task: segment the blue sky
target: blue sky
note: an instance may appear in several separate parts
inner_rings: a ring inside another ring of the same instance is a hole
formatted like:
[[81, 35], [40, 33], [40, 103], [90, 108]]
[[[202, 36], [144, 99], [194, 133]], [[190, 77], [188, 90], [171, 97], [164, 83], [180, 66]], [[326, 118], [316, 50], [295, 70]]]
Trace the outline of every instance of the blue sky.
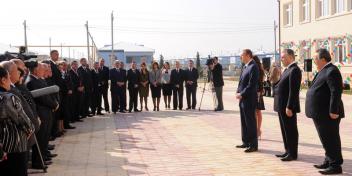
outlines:
[[[110, 1], [102, 0], [98, 1], [66, 0], [55, 1], [51, 0], [37, 0], [29, 1], [22, 0], [18, 1], [8, 1], [2, 2], [2, 9], [0, 13], [0, 43], [5, 44], [19, 45], [23, 44], [23, 20], [27, 20], [28, 26], [28, 45], [48, 45], [50, 36], [53, 44], [65, 44], [82, 45], [86, 44], [86, 37], [84, 25], [88, 19], [90, 30], [98, 47], [102, 47], [106, 44], [110, 44], [110, 12], [114, 10], [115, 20], [115, 41], [122, 41], [141, 44], [156, 49], [156, 58], [161, 53], [168, 59], [174, 59], [186, 57], [193, 57], [198, 50], [202, 56], [213, 55], [226, 55], [236, 53], [242, 48], [251, 48], [255, 50], [262, 48], [267, 51], [274, 50], [273, 24], [277, 17], [277, 0], [143, 0], [118, 0]], [[82, 56], [86, 54], [84, 49], [71, 49], [71, 55]], [[48, 48], [40, 48], [36, 51], [48, 52]], [[64, 48], [63, 55], [68, 57], [68, 50]]]

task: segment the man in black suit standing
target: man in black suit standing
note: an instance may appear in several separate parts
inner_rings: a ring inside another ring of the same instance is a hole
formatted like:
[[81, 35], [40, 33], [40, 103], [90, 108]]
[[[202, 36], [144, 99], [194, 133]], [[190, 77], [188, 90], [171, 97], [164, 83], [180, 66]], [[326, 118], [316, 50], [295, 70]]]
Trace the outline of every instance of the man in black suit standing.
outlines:
[[93, 69], [91, 69], [92, 80], [93, 84], [92, 101], [91, 106], [92, 114], [95, 115], [95, 114], [99, 115], [103, 115], [101, 112], [101, 91], [100, 89], [101, 85], [99, 71], [99, 62], [94, 62]]
[[180, 111], [183, 107], [183, 89], [184, 91], [183, 85], [185, 78], [184, 71], [180, 68], [180, 64], [179, 61], [176, 61], [175, 64], [176, 68], [171, 71], [170, 82], [173, 87], [173, 110], [177, 110], [178, 107]]
[[217, 108], [215, 108], [215, 111], [223, 111], [224, 107], [223, 106], [223, 96], [222, 98], [224, 82], [223, 77], [223, 72], [222, 65], [219, 63], [218, 58], [219, 57], [214, 57], [213, 62], [214, 62], [214, 66], [212, 70], [212, 79], [215, 90], [217, 101]]
[[300, 87], [302, 76], [300, 69], [295, 61], [295, 55], [293, 50], [289, 49], [285, 49], [281, 59], [282, 63], [286, 68], [283, 73], [280, 79], [276, 84], [274, 90], [274, 111], [278, 113], [282, 135], [283, 140], [285, 149], [285, 153], [281, 155], [275, 155], [281, 158], [282, 161], [291, 161], [297, 159], [298, 143], [297, 114], [296, 114], [300, 112], [300, 108], [299, 95]]
[[78, 69], [78, 74], [80, 78], [83, 88], [83, 93], [81, 97], [80, 104], [80, 109], [82, 118], [84, 118], [88, 116], [90, 117], [92, 116], [89, 112], [89, 108], [91, 104], [91, 97], [93, 89], [93, 84], [91, 72], [88, 66], [86, 58], [81, 58], [80, 61], [81, 65]]
[[[193, 60], [189, 60], [189, 67], [185, 72], [185, 78], [186, 86], [185, 84], [186, 90], [187, 106], [187, 110], [193, 109], [194, 110], [196, 106], [197, 101], [196, 100], [197, 85], [197, 81], [199, 76], [198, 71], [195, 67], [194, 69], [194, 64]], [[191, 101], [192, 100], [192, 104]], [[191, 98], [192, 96], [192, 99]]]
[[99, 111], [101, 115], [102, 105], [101, 107], [102, 99], [103, 97], [104, 102], [104, 106], [105, 112], [109, 112], [110, 111], [109, 108], [108, 94], [109, 80], [109, 68], [104, 65], [105, 63], [104, 59], [102, 57], [99, 61], [99, 71], [98, 69], [99, 75], [99, 90], [100, 96], [98, 100], [98, 113]]
[[[125, 85], [127, 85], [127, 69], [126, 71], [124, 62], [120, 61], [120, 68], [121, 74], [126, 75], [126, 79], [124, 81]], [[123, 107], [124, 111], [127, 111], [127, 86], [124, 86], [124, 94], [123, 92], [124, 96], [124, 100], [123, 98], [124, 102], [123, 105], [124, 105]]]
[[253, 58], [252, 50], [244, 49], [241, 55], [241, 59], [244, 64], [238, 85], [236, 97], [239, 101], [240, 112], [241, 118], [241, 123], [242, 145], [235, 146], [238, 148], [246, 148], [245, 152], [248, 153], [258, 151], [257, 125], [255, 112], [257, 103], [257, 90], [259, 78], [259, 69]]
[[141, 112], [137, 109], [138, 103], [138, 96], [140, 80], [139, 81], [140, 75], [140, 73], [136, 66], [136, 62], [134, 61], [132, 61], [131, 65], [131, 69], [128, 70], [127, 75], [128, 84], [129, 96], [129, 112], [131, 112], [133, 108], [134, 110], [134, 112]]
[[112, 68], [110, 71], [110, 76], [111, 84], [110, 88], [111, 92], [111, 97], [112, 103], [111, 101], [112, 107], [112, 112], [115, 113], [118, 111], [121, 113], [125, 113], [125, 101], [126, 96], [125, 93], [127, 76], [125, 72], [124, 73], [120, 67], [120, 61], [116, 60], [114, 64], [115, 68]]
[[[59, 103], [52, 97], [54, 96], [46, 95], [45, 96], [41, 96], [34, 99], [36, 104], [38, 116], [39, 116], [41, 121], [41, 125], [39, 130], [36, 135], [38, 142], [41, 151], [38, 151], [36, 147], [33, 147], [32, 160], [32, 168], [38, 169], [42, 169], [38, 152], [42, 152], [41, 153], [47, 165], [52, 164], [48, 159], [48, 152], [47, 154], [49, 142], [50, 129], [50, 124], [52, 120], [52, 112], [58, 111]], [[30, 73], [25, 83], [27, 87], [30, 91], [47, 87], [46, 83], [43, 79], [45, 72], [45, 64], [40, 63], [36, 64], [31, 64], [34, 66], [30, 68], [29, 67]]]
[[69, 71], [69, 75], [71, 80], [72, 86], [72, 94], [70, 98], [71, 104], [71, 108], [70, 108], [72, 120], [74, 122], [83, 122], [80, 118], [80, 101], [84, 88], [81, 82], [80, 78], [78, 74], [78, 62], [76, 61], [72, 61], [71, 64], [71, 68]]
[[331, 56], [328, 50], [324, 49], [319, 49], [314, 57], [314, 63], [316, 64], [318, 72], [314, 78], [311, 86], [307, 91], [305, 108], [306, 116], [313, 119], [317, 131], [325, 152], [325, 159], [323, 163], [319, 165], [315, 165], [313, 166], [319, 169], [325, 169], [318, 172], [325, 175], [336, 174], [342, 173], [342, 169], [343, 159], [341, 151], [341, 143], [339, 131], [340, 119], [345, 117], [343, 103], [341, 97], [343, 90], [343, 82], [341, 74], [338, 68], [331, 63]]

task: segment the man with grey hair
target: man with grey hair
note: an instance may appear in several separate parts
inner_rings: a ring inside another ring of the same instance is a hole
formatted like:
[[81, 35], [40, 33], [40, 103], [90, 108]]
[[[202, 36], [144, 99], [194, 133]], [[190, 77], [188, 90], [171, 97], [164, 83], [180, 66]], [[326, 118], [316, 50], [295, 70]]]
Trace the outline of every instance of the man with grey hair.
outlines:
[[299, 137], [297, 125], [297, 116], [296, 114], [300, 112], [300, 104], [299, 97], [300, 85], [302, 77], [302, 74], [300, 69], [295, 61], [295, 55], [293, 50], [289, 49], [285, 49], [281, 57], [281, 62], [286, 68], [278, 82], [275, 84], [274, 95], [274, 110], [278, 113], [284, 146], [285, 151], [283, 154], [275, 155], [283, 161], [291, 161], [297, 159], [298, 149], [298, 137]]

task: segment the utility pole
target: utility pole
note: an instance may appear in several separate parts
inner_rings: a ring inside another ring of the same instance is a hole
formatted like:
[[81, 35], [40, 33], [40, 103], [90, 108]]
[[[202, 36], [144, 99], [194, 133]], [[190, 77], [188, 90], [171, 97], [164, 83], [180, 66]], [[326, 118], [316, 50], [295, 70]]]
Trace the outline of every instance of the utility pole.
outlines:
[[49, 39], [49, 53], [50, 53], [52, 49], [51, 48], [51, 36]]
[[[281, 57], [281, 2], [282, 1], [278, 0], [278, 4], [279, 18], [278, 29], [279, 27], [278, 41], [279, 53], [279, 57]], [[281, 62], [279, 62], [280, 67], [281, 66]]]
[[110, 63], [110, 67], [112, 67], [112, 64], [114, 57], [115, 59], [114, 54], [114, 31], [113, 33], [114, 29], [113, 27], [114, 23], [114, 17], [113, 12], [112, 10], [111, 17], [111, 54]]
[[60, 55], [62, 57], [60, 57], [62, 61], [63, 55], [62, 46], [62, 42], [61, 44], [61, 45], [60, 49], [61, 47]]
[[89, 38], [89, 34], [88, 21], [86, 21], [86, 25], [84, 26], [86, 26], [87, 38], [87, 58], [89, 62], [90, 59], [90, 47]]
[[28, 50], [27, 39], [27, 28], [26, 21], [25, 19], [23, 23], [24, 27], [24, 35], [25, 49], [25, 53], [28, 54]]
[[68, 47], [69, 59], [69, 63], [71, 63], [71, 52], [70, 47]]
[[274, 22], [274, 58], [276, 63], [277, 61], [277, 53], [276, 55], [277, 51], [277, 47], [276, 43], [277, 43], [276, 39], [277, 27], [275, 19]]

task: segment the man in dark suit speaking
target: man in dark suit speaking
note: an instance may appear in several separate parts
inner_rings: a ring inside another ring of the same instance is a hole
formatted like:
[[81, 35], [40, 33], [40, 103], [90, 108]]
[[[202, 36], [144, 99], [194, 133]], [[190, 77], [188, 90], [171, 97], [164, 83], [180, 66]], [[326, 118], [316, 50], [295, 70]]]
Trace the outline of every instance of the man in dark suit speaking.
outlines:
[[244, 49], [241, 55], [241, 59], [244, 64], [240, 78], [238, 86], [236, 98], [239, 100], [240, 111], [241, 117], [241, 128], [242, 140], [243, 144], [235, 147], [240, 148], [246, 148], [245, 152], [248, 153], [257, 151], [258, 149], [257, 126], [255, 113], [257, 102], [257, 90], [259, 78], [259, 69], [253, 58], [252, 50]]
[[339, 132], [339, 125], [342, 117], [344, 119], [344, 109], [341, 97], [343, 90], [343, 85], [341, 73], [337, 67], [331, 63], [331, 57], [329, 52], [325, 49], [318, 49], [313, 61], [316, 64], [318, 72], [315, 76], [306, 96], [306, 103], [305, 108], [306, 116], [313, 119], [317, 131], [325, 152], [325, 161], [320, 165], [315, 165], [313, 166], [319, 169], [325, 169], [319, 173], [326, 175], [342, 173], [341, 165], [343, 164], [343, 160], [341, 150], [341, 142]]
[[291, 161], [297, 159], [298, 143], [297, 115], [295, 114], [300, 112], [299, 93], [300, 89], [300, 85], [302, 77], [301, 71], [296, 62], [295, 61], [295, 55], [293, 50], [289, 49], [285, 49], [281, 59], [282, 63], [286, 68], [283, 73], [280, 79], [274, 87], [274, 111], [278, 112], [283, 140], [285, 149], [285, 153], [280, 155], [275, 156], [282, 158], [281, 161]]

